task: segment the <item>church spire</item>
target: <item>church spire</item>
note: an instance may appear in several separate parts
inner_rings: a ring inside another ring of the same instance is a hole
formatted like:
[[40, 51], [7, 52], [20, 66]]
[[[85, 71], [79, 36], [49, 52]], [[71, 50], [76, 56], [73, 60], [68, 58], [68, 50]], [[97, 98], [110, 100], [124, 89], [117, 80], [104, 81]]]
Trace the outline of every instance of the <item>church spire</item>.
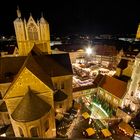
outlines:
[[41, 17], [44, 18], [43, 12], [41, 12]]
[[30, 17], [32, 17], [32, 13], [30, 11]]
[[21, 13], [19, 9], [19, 6], [17, 6], [17, 17], [20, 18], [21, 18]]
[[44, 17], [43, 12], [41, 12], [40, 24], [41, 23], [47, 23], [47, 22]]
[[136, 34], [136, 39], [140, 40], [140, 24], [139, 22], [138, 28]]

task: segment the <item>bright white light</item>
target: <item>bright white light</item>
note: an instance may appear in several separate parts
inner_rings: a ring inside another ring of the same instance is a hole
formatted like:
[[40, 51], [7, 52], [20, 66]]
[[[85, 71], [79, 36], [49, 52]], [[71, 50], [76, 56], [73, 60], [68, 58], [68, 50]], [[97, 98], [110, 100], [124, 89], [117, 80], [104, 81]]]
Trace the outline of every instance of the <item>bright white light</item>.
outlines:
[[86, 52], [88, 55], [92, 54], [92, 50], [89, 46], [87, 49], [86, 47]]
[[6, 137], [6, 134], [4, 133], [0, 135], [2, 137]]

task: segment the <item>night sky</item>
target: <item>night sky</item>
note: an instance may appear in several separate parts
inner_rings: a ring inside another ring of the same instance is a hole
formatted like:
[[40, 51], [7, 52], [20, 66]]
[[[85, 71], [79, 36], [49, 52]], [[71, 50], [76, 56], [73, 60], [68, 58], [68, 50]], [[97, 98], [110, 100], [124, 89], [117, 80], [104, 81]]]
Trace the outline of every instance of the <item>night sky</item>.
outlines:
[[50, 24], [50, 28], [51, 34], [58, 33], [56, 34], [79, 33], [83, 33], [98, 34], [102, 33], [115, 34], [135, 34], [137, 29], [138, 24], [140, 21], [140, 3], [138, 3], [138, 0], [116, 0], [97, 0], [99, 1], [93, 0], [62, 0], [19, 0], [13, 1], [15, 0], [8, 1], [10, 0], [4, 0], [0, 5], [0, 35], [11, 35], [15, 34], [14, 31], [13, 21], [16, 17], [16, 12], [17, 6], [18, 4], [22, 14], [22, 17], [28, 18], [30, 13], [30, 11], [35, 19], [35, 20], [40, 18], [41, 12], [43, 12], [46, 19]]

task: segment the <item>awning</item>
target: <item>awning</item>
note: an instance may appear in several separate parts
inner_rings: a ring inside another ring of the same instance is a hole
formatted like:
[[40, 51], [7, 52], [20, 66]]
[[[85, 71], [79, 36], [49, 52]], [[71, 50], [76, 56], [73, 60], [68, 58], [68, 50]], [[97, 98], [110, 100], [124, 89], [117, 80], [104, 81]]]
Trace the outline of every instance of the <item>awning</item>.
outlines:
[[107, 129], [102, 129], [101, 131], [105, 137], [111, 136], [112, 135], [110, 131]]
[[95, 130], [92, 128], [87, 128], [86, 131], [89, 137], [90, 136], [92, 135], [95, 134]]
[[86, 112], [85, 112], [81, 115], [86, 119], [90, 118], [90, 115]]

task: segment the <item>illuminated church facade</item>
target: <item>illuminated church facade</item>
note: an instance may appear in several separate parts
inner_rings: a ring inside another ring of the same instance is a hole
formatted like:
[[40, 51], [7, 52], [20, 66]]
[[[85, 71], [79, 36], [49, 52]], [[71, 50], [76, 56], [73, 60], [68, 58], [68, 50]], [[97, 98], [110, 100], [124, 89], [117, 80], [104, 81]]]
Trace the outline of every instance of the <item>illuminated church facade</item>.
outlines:
[[34, 44], [36, 44], [40, 45], [40, 49], [41, 51], [49, 54], [51, 53], [50, 42], [50, 34], [49, 25], [48, 23], [43, 16], [36, 22], [35, 21], [32, 16], [31, 13], [27, 23], [26, 20], [27, 19], [22, 19], [20, 10], [18, 8], [17, 11], [17, 17], [14, 21], [14, 25], [16, 36], [18, 46], [19, 54], [20, 55], [24, 56], [28, 54], [31, 50], [33, 48]]
[[0, 92], [6, 105], [9, 115], [12, 126], [16, 137], [33, 137], [52, 138], [56, 137], [56, 128], [55, 119], [58, 114], [62, 114], [68, 111], [72, 106], [73, 99], [72, 94], [72, 77], [73, 73], [70, 58], [68, 53], [58, 54], [51, 54], [49, 25], [43, 17], [41, 17], [40, 21], [36, 23], [30, 14], [29, 20], [26, 25], [26, 21], [21, 19], [21, 14], [19, 10], [17, 10], [18, 17], [14, 22], [15, 30], [17, 41], [18, 46], [19, 56], [7, 57], [0, 57]]

